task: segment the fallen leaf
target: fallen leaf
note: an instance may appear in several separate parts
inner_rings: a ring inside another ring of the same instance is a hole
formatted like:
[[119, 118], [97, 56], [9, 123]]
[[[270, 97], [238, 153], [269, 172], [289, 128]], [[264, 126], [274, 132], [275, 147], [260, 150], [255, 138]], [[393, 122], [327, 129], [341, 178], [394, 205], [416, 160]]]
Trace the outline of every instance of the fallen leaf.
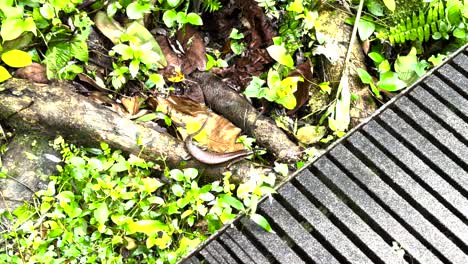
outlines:
[[322, 126], [316, 126], [306, 125], [306, 126], [299, 128], [295, 136], [299, 141], [300, 142], [304, 144], [314, 144], [319, 142], [325, 135], [327, 131], [326, 127]]
[[185, 52], [186, 59], [184, 64], [182, 68], [184, 73], [187, 75], [191, 73], [196, 69], [200, 71], [205, 71], [207, 59], [206, 54], [206, 49], [203, 41], [202, 36], [194, 27], [190, 25], [186, 25], [183, 29], [179, 30], [177, 34], [177, 39], [181, 44]]
[[27, 79], [37, 83], [41, 83], [46, 84], [49, 80], [47, 79], [45, 66], [41, 64], [33, 62], [32, 64], [23, 68], [16, 70], [15, 75], [17, 77], [23, 79]]
[[101, 32], [103, 34], [114, 44], [115, 44], [119, 43], [120, 37], [125, 31], [123, 27], [117, 22], [107, 16], [106, 12], [102, 11], [101, 11], [96, 14], [95, 19], [94, 21], [96, 26]]
[[134, 96], [132, 97], [123, 97], [121, 100], [123, 105], [127, 111], [128, 112], [132, 115], [134, 115], [138, 113], [139, 112], [142, 101], [140, 97], [138, 96]]
[[[205, 132], [200, 133], [195, 139], [199, 139], [199, 143], [206, 145], [209, 151], [220, 152], [230, 152], [244, 149], [243, 145], [235, 142], [240, 135], [241, 129], [235, 126], [225, 118], [209, 111], [207, 107], [203, 105], [186, 98], [173, 96], [169, 96], [168, 98], [158, 97], [154, 98], [158, 106], [158, 110], [170, 116], [175, 124], [179, 124], [189, 129], [179, 129], [179, 130], [184, 138], [189, 134], [197, 131], [207, 118], [209, 118], [204, 128]], [[206, 133], [206, 138], [202, 135]]]

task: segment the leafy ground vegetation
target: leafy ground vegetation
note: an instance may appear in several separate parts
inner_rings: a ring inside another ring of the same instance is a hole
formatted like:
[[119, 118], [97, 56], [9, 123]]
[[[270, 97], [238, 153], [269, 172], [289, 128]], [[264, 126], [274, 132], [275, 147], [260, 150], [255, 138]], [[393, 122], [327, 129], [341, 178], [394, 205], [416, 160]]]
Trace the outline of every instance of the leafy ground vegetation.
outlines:
[[[33, 201], [13, 210], [6, 209], [2, 213], [4, 220], [0, 256], [0, 263], [174, 263], [238, 214], [245, 213], [266, 230], [270, 229], [268, 222], [255, 211], [261, 197], [271, 195], [280, 177], [286, 177], [291, 169], [297, 169], [336, 139], [342, 137], [350, 127], [352, 105], [361, 95], [351, 91], [347, 81], [349, 52], [346, 57], [341, 80], [329, 80], [318, 69], [331, 62], [343, 59], [335, 47], [340, 44], [320, 30], [325, 10], [332, 10], [327, 15], [348, 14], [347, 23], [356, 28], [365, 59], [365, 67], [354, 69], [378, 105], [390, 100], [397, 92], [410, 85], [431, 68], [441, 63], [446, 56], [468, 41], [468, 1], [454, 0], [412, 1], [376, 0], [354, 1], [284, 0], [227, 1], [217, 0], [122, 0], [116, 1], [66, 0], [0, 0], [1, 40], [0, 82], [5, 82], [13, 76], [43, 83], [59, 80], [73, 81], [89, 99], [107, 106], [123, 116], [141, 123], [159, 125], [174, 135], [194, 133], [202, 126], [199, 118], [188, 118], [173, 113], [193, 112], [193, 104], [204, 103], [203, 91], [190, 76], [195, 72], [210, 72], [222, 78], [224, 83], [250, 100], [261, 116], [267, 116], [303, 149], [304, 156], [290, 164], [276, 162], [274, 154], [256, 145], [256, 139], [246, 136], [237, 137], [240, 132], [233, 126], [227, 129], [230, 133], [214, 136], [207, 128], [194, 138], [217, 150], [255, 150], [252, 160], [256, 166], [270, 169], [252, 174], [241, 183], [233, 182], [233, 175], [227, 171], [217, 181], [203, 182], [200, 171], [194, 168], [179, 169], [167, 165], [163, 157], [154, 162], [110, 148], [104, 141], [99, 148], [76, 147], [59, 138], [52, 143], [62, 153], [57, 175], [51, 176], [47, 189], [35, 193]], [[0, 127], [0, 154], [5, 152], [13, 132]], [[318, 98], [328, 97], [327, 103], [317, 104]], [[8, 171], [2, 169], [0, 177], [8, 178]], [[211, 144], [206, 140], [207, 134], [212, 134]], [[225, 125], [226, 121], [217, 121], [216, 126]]]

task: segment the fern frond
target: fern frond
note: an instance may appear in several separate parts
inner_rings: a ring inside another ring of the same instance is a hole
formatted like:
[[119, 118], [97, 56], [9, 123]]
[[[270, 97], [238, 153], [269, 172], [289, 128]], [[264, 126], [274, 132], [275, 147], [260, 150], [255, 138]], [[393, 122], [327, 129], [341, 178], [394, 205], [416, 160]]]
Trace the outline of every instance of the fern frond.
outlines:
[[440, 37], [440, 32], [452, 32], [462, 21], [462, 15], [463, 3], [458, 0], [440, 0], [430, 3], [428, 8], [421, 6], [420, 9], [408, 16], [404, 19], [400, 19], [397, 24], [382, 31], [377, 34], [378, 38], [390, 41], [391, 44], [401, 44], [407, 41], [413, 41], [417, 40], [421, 42], [426, 42], [437, 33]]
[[203, 9], [208, 12], [214, 12], [220, 9], [222, 6], [221, 2], [218, 0], [204, 0], [203, 3]]

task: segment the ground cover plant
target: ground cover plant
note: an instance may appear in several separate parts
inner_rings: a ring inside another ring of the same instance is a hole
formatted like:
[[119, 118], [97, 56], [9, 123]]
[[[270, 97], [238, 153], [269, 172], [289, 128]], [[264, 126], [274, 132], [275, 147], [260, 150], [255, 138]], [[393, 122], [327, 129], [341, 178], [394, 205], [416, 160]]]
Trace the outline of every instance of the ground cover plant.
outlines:
[[[15, 180], [13, 169], [1, 164], [16, 134], [46, 129], [47, 134], [64, 134], [65, 140], [60, 137], [51, 141], [61, 155], [47, 157], [57, 163], [56, 173], [47, 177], [47, 187], [40, 190], [27, 186], [33, 199], [18, 208], [10, 208], [3, 194], [0, 261], [6, 263], [174, 263], [242, 212], [266, 230], [271, 230], [267, 220], [255, 211], [261, 197], [274, 194], [274, 187], [296, 169], [301, 167], [403, 89], [409, 86], [467, 41], [468, 1], [455, 0], [409, 1], [379, 0], [347, 1], [291, 0], [286, 1], [260, 0], [138, 0], [93, 1], [89, 0], [0, 0], [1, 39], [0, 94], [0, 178]], [[230, 159], [215, 170], [203, 160], [215, 160], [221, 156]], [[184, 145], [204, 144], [211, 152], [185, 150]], [[245, 151], [254, 153], [241, 161], [228, 158]], [[31, 103], [8, 108], [10, 100], [28, 101], [32, 97]], [[39, 119], [30, 114], [23, 118], [25, 110], [40, 111]], [[71, 125], [58, 118], [66, 113], [74, 121]], [[27, 152], [25, 163], [39, 158]], [[75, 111], [86, 119], [82, 120], [68, 113]], [[17, 77], [31, 81], [21, 85]], [[108, 145], [121, 146], [125, 151], [114, 149]], [[71, 141], [85, 146], [76, 147]], [[15, 91], [23, 85], [28, 88]]]

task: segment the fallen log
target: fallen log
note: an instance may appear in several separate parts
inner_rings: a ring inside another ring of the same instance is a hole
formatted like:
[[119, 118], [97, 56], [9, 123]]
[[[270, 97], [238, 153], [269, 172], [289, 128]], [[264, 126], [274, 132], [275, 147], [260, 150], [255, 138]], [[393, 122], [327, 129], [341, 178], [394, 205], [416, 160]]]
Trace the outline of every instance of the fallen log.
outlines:
[[271, 151], [279, 160], [290, 162], [294, 162], [300, 160], [301, 150], [295, 143], [291, 141], [283, 131], [275, 125], [271, 119], [262, 115], [244, 98], [237, 92], [231, 89], [219, 78], [211, 73], [201, 72], [191, 74], [197, 80], [203, 91], [207, 105], [212, 109], [226, 117], [248, 134], [255, 138], [257, 143]]
[[[0, 121], [19, 131], [38, 131], [55, 136], [59, 134], [72, 143], [87, 146], [99, 146], [99, 142], [106, 142], [112, 147], [141, 157], [148, 160], [159, 161], [162, 157], [171, 168], [179, 167], [191, 167], [196, 168], [204, 172], [205, 181], [216, 180], [222, 178], [222, 173], [227, 170], [225, 165], [214, 167], [203, 164], [193, 159], [187, 160], [190, 156], [184, 147], [183, 143], [166, 133], [157, 131], [142, 124], [138, 124], [128, 119], [122, 117], [105, 106], [99, 105], [74, 92], [74, 88], [71, 84], [64, 82], [56, 82], [49, 85], [33, 83], [26, 80], [16, 79], [12, 79], [0, 85]], [[240, 180], [251, 170], [248, 162], [244, 161], [232, 165], [229, 169], [235, 175], [234, 179]], [[144, 146], [139, 146], [138, 142], [142, 142]]]

